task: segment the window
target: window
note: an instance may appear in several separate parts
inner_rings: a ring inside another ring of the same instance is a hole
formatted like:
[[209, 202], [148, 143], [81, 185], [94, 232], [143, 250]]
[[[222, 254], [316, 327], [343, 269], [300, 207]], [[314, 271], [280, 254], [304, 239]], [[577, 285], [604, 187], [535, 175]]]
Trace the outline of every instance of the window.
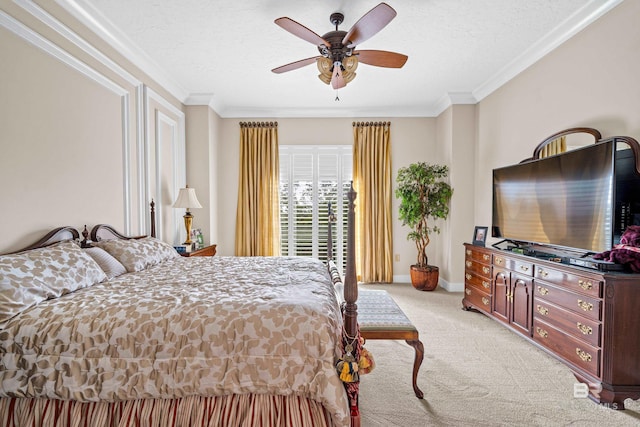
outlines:
[[345, 199], [351, 183], [352, 169], [352, 146], [279, 146], [280, 162], [280, 215], [282, 255], [314, 257], [326, 262], [327, 240], [328, 210], [329, 203], [336, 216], [336, 220], [333, 225], [333, 258], [338, 268], [344, 269], [346, 258], [346, 240], [348, 201]]

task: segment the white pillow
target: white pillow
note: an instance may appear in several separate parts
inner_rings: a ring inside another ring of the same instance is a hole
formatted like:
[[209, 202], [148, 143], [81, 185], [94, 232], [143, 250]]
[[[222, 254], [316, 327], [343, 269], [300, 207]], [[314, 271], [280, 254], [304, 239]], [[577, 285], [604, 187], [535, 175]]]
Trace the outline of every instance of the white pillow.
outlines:
[[75, 243], [71, 241], [64, 241], [47, 247], [35, 249], [20, 253], [0, 256], [0, 328], [8, 320], [26, 309], [42, 301], [60, 296], [105, 280], [107, 276], [98, 264]]
[[111, 279], [127, 272], [126, 268], [115, 258], [103, 249], [99, 247], [84, 248], [85, 252], [89, 254], [96, 262], [102, 269], [106, 273], [107, 279]]
[[124, 266], [128, 272], [133, 272], [140, 271], [164, 261], [168, 259], [175, 258], [180, 256], [172, 246], [162, 241], [152, 237], [147, 237], [139, 239], [116, 239], [97, 242], [93, 245], [104, 249]]

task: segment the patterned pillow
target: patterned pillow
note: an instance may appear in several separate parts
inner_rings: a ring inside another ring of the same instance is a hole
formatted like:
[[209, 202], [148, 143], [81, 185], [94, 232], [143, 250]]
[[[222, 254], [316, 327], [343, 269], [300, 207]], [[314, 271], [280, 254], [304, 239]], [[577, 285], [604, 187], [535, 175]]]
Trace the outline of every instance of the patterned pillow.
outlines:
[[133, 272], [140, 271], [164, 261], [168, 259], [175, 258], [180, 256], [172, 246], [153, 237], [147, 237], [139, 239], [118, 239], [102, 241], [94, 243], [94, 245], [104, 249], [124, 266], [128, 272]]
[[106, 280], [106, 275], [96, 262], [77, 245], [71, 241], [65, 241], [43, 248], [36, 249], [20, 253], [0, 256], [0, 327], [9, 319], [30, 307], [44, 300], [54, 298], [97, 283]]
[[120, 262], [107, 252], [103, 249], [99, 247], [91, 247], [85, 249], [85, 252], [89, 254], [96, 262], [102, 269], [105, 273], [108, 279], [111, 279], [127, 272], [126, 268]]

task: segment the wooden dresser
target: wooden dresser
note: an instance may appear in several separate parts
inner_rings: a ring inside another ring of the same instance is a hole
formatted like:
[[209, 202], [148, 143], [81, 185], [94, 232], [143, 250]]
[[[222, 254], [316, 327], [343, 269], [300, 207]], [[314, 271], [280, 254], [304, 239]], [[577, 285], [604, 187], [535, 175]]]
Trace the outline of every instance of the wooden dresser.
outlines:
[[465, 309], [475, 309], [500, 322], [566, 364], [579, 381], [589, 386], [589, 398], [612, 409], [624, 409], [624, 399], [640, 399], [640, 275], [603, 272], [495, 249], [465, 244], [465, 287], [463, 305]]

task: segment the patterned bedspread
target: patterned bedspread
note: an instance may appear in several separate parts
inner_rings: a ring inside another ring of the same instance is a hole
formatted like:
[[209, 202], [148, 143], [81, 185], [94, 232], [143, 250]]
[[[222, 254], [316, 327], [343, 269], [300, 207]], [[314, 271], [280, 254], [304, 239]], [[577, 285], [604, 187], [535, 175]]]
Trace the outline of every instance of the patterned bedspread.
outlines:
[[0, 396], [19, 397], [40, 397], [86, 401], [113, 401], [146, 398], [175, 398], [196, 395], [260, 394], [299, 395], [319, 401], [331, 412], [337, 425], [349, 425], [349, 415], [346, 394], [334, 368], [342, 327], [340, 311], [327, 269], [320, 261], [303, 258], [178, 257], [138, 273], [131, 273], [55, 299], [45, 301], [11, 319], [0, 332]]

